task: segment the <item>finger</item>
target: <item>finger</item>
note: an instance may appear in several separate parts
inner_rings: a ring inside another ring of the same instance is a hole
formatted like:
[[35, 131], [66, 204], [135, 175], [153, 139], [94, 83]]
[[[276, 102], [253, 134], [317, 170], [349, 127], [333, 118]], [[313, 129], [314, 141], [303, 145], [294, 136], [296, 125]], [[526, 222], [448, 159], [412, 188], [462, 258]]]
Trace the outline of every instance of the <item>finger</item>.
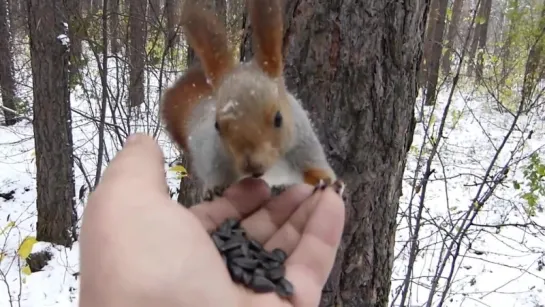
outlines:
[[326, 189], [318, 201], [315, 208], [307, 222], [302, 233], [299, 243], [286, 262], [286, 278], [293, 283], [296, 292], [292, 301], [295, 306], [318, 306], [321, 291], [332, 269], [337, 251], [340, 243], [345, 219], [345, 210], [342, 199], [331, 189]]
[[120, 205], [136, 205], [141, 203], [142, 197], [149, 195], [155, 197], [160, 193], [166, 195], [167, 185], [164, 170], [164, 159], [161, 149], [152, 137], [142, 134], [134, 134], [128, 138], [122, 150], [118, 152], [105, 171], [100, 184], [94, 193], [107, 195], [111, 202], [116, 202]]
[[215, 229], [224, 221], [229, 218], [233, 218], [240, 220], [261, 207], [270, 196], [270, 190], [267, 185], [263, 180], [250, 178], [246, 178], [231, 186], [225, 190], [222, 197], [209, 202], [204, 202], [192, 207], [189, 209], [201, 222], [207, 231], [211, 231]]
[[268, 250], [272, 250], [275, 248], [280, 248], [286, 252], [289, 256], [294, 251], [300, 240], [306, 225], [320, 201], [322, 193], [318, 192], [312, 194], [305, 199], [302, 199], [295, 211], [278, 225], [275, 232], [270, 235], [264, 243], [264, 248]]
[[305, 184], [301, 184], [289, 188], [281, 194], [273, 198], [260, 209], [242, 221], [242, 227], [244, 227], [252, 238], [262, 243], [267, 242], [301, 205], [305, 199], [306, 199], [311, 195], [313, 187]]

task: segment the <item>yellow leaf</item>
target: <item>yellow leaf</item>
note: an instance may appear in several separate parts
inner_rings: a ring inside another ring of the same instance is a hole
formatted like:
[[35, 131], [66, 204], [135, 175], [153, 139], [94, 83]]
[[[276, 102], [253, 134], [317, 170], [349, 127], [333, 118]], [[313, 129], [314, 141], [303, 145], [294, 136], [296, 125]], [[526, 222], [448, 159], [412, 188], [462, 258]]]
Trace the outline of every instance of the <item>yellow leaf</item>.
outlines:
[[36, 155], [35, 150], [32, 150], [31, 153], [31, 157], [35, 157]]
[[5, 252], [0, 252], [0, 263], [7, 255]]
[[27, 265], [22, 268], [22, 273], [25, 275], [29, 275], [31, 274], [31, 270], [29, 266]]
[[15, 222], [11, 221], [4, 227], [0, 233], [0, 235], [2, 235], [11, 228], [15, 226]]
[[179, 174], [182, 178], [187, 176], [187, 171], [185, 167], [181, 165], [175, 165], [171, 167], [170, 166], [169, 170], [175, 172]]
[[26, 259], [30, 254], [32, 250], [33, 246], [37, 241], [35, 237], [33, 236], [27, 236], [23, 241], [20, 246], [18, 250], [18, 254], [21, 258]]

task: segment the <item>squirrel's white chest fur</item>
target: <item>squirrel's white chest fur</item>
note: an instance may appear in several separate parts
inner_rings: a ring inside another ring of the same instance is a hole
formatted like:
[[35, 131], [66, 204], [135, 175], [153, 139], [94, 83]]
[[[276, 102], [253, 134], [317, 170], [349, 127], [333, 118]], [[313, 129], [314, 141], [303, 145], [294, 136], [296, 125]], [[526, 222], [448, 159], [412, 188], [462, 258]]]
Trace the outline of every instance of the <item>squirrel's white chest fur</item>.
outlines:
[[277, 163], [272, 166], [261, 178], [263, 180], [270, 186], [284, 185], [288, 185], [295, 184], [303, 182], [303, 178], [300, 172], [294, 169], [291, 164], [284, 159], [280, 159]]

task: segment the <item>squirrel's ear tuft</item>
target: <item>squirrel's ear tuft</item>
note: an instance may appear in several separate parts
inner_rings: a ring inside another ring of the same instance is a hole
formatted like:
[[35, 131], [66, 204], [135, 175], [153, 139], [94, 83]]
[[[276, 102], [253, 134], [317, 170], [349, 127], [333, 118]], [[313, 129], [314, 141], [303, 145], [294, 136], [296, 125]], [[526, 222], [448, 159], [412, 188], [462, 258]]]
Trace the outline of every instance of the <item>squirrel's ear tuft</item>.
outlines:
[[182, 8], [181, 17], [181, 25], [183, 28], [189, 44], [193, 49], [200, 60], [208, 80], [213, 87], [217, 87], [222, 77], [232, 69], [235, 63], [234, 58], [229, 47], [225, 26], [220, 24], [214, 13], [209, 10], [203, 5], [202, 1], [194, 0], [185, 0]]
[[281, 1], [277, 0], [248, 0], [247, 5], [249, 9], [249, 14], [253, 31], [253, 39], [254, 59], [263, 71], [272, 77], [278, 77], [282, 75], [283, 69], [283, 57], [282, 53], [283, 35], [283, 11]]

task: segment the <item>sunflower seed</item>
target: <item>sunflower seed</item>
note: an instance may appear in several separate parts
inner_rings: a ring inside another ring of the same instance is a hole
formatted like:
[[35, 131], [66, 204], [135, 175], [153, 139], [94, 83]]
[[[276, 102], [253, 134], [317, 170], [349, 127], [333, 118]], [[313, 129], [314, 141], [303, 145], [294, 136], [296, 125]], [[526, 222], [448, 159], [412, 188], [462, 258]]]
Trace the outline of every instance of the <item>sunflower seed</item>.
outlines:
[[237, 220], [233, 218], [229, 218], [223, 223], [226, 224], [230, 229], [234, 229], [239, 228], [240, 224], [241, 223]]
[[238, 266], [239, 266], [244, 269], [249, 270], [255, 270], [257, 267], [259, 263], [259, 260], [255, 259], [247, 258], [235, 258], [231, 260], [231, 261]]
[[276, 268], [282, 265], [280, 262], [272, 261], [262, 261], [261, 264], [261, 266], [267, 270], [275, 269]]
[[240, 249], [241, 253], [244, 257], [250, 258], [254, 258], [250, 256], [249, 245], [246, 241], [241, 247]]
[[229, 250], [226, 255], [227, 255], [228, 258], [231, 259], [242, 257], [244, 257], [243, 252], [241, 248], [235, 248], [236, 249]]
[[249, 245], [252, 250], [255, 251], [259, 252], [263, 250], [263, 246], [257, 241], [253, 239], [250, 239], [249, 241]]
[[279, 266], [277, 267], [266, 271], [266, 277], [271, 280], [273, 281], [277, 281], [283, 278], [285, 274], [285, 267], [283, 266]]
[[278, 248], [275, 248], [271, 253], [276, 260], [281, 263], [284, 263], [287, 257], [287, 254], [282, 250]]
[[228, 262], [228, 268], [230, 273], [233, 280], [237, 282], [241, 282], [242, 280], [243, 275], [244, 271], [242, 268], [230, 262], [229, 264]]
[[218, 248], [220, 251], [221, 252], [226, 252], [240, 247], [243, 243], [239, 241], [232, 239], [228, 241], [224, 243], [224, 245]]
[[260, 268], [256, 268], [253, 273], [254, 275], [259, 276], [264, 276], [266, 275], [266, 271], [264, 269]]
[[225, 243], [225, 241], [221, 239], [218, 235], [214, 233], [213, 235], [212, 233], [212, 239], [217, 248], [218, 248], [222, 247]]
[[258, 276], [254, 275], [250, 284], [251, 289], [258, 293], [265, 293], [275, 291], [276, 287], [276, 285], [271, 281], [265, 277], [261, 276]]
[[277, 282], [276, 287], [276, 293], [280, 296], [285, 298], [287, 297], [291, 297], [294, 293], [294, 288], [291, 282], [284, 278], [282, 278]]
[[251, 285], [252, 278], [252, 274], [246, 271], [243, 271], [242, 277], [242, 281], [244, 285], [248, 286]]

